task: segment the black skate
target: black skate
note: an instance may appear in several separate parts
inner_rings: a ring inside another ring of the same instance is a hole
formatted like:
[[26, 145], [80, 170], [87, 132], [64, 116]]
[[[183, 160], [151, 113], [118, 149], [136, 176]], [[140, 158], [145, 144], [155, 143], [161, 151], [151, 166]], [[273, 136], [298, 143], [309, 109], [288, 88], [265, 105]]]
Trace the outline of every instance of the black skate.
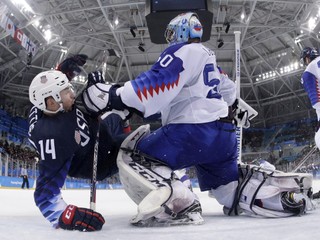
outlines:
[[312, 199], [320, 199], [320, 190], [319, 192], [315, 193], [312, 195]]

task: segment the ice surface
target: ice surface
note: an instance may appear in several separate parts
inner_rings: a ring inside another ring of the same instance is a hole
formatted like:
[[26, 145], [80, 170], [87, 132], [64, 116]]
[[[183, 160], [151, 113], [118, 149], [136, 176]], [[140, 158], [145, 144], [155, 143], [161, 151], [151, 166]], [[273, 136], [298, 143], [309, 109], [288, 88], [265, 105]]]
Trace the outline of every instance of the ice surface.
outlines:
[[[320, 210], [318, 209], [301, 217], [294, 217], [278, 219], [273, 219], [255, 218], [246, 216], [228, 217], [223, 215], [221, 206], [213, 199], [208, 197], [206, 192], [200, 193], [198, 189], [194, 191], [199, 195], [204, 214], [205, 224], [197, 226], [181, 226], [161, 228], [139, 228], [132, 226], [128, 223], [129, 219], [136, 213], [136, 206], [129, 198], [123, 190], [97, 190], [97, 210], [105, 216], [106, 223], [100, 232], [86, 233], [75, 231], [56, 230], [52, 228], [47, 220], [43, 218], [40, 212], [33, 202], [33, 190], [4, 189], [0, 189], [0, 240], [69, 240], [73, 239], [78, 240], [151, 240], [169, 240], [173, 239], [178, 240], [230, 240], [234, 239], [241, 240], [287, 240], [318, 239], [320, 232]], [[63, 190], [63, 197], [67, 203], [89, 208], [89, 190]], [[314, 191], [320, 191], [320, 180], [314, 181]]]

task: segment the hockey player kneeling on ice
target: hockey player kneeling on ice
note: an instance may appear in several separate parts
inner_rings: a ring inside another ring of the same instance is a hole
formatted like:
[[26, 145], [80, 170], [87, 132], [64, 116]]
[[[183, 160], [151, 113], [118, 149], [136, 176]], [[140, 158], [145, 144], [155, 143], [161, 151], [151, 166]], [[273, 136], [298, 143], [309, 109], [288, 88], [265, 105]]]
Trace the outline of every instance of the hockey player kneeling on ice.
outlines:
[[[120, 145], [126, 136], [125, 129], [125, 113], [117, 114], [110, 112], [106, 113], [99, 117], [89, 114], [76, 106], [76, 95], [70, 82], [75, 75], [79, 74], [83, 65], [86, 61], [86, 55], [77, 55], [66, 59], [59, 66], [60, 71], [52, 70], [42, 72], [35, 76], [29, 87], [29, 99], [34, 106], [30, 109], [29, 120], [29, 140], [39, 154], [39, 173], [34, 194], [35, 203], [44, 217], [50, 222], [53, 227], [68, 230], [91, 231], [100, 231], [105, 223], [103, 216], [94, 210], [67, 204], [63, 198], [61, 190], [68, 175], [72, 177], [84, 179], [91, 179], [95, 174], [98, 182], [117, 173], [117, 157]], [[95, 72], [88, 74], [88, 84], [95, 84], [98, 77]], [[97, 160], [97, 171], [93, 171], [93, 159]], [[99, 146], [96, 153], [96, 141]], [[96, 136], [99, 130], [100, 138]]]
[[[203, 223], [200, 204], [196, 195], [178, 179], [174, 171], [193, 166], [195, 167], [201, 191], [212, 191], [217, 200], [232, 212], [237, 213], [239, 208], [264, 217], [270, 208], [273, 215], [285, 216], [298, 214], [305, 211], [308, 201], [305, 187], [310, 188], [298, 175], [282, 178], [292, 184], [291, 179], [298, 179], [296, 185], [287, 187], [286, 182], [273, 186], [279, 180], [270, 176], [264, 180], [264, 176], [268, 174], [251, 168], [240, 179], [237, 161], [237, 144], [235, 123], [239, 126], [246, 127], [250, 126], [248, 110], [242, 111], [242, 101], [236, 101], [236, 88], [234, 82], [220, 73], [214, 52], [201, 44], [202, 26], [196, 13], [185, 13], [179, 15], [170, 22], [165, 33], [169, 46], [160, 56], [157, 62], [147, 71], [139, 75], [136, 79], [126, 82], [123, 86], [99, 83], [87, 86], [83, 93], [83, 102], [88, 110], [96, 113], [113, 110], [126, 110], [137, 113], [146, 118], [161, 112], [162, 127], [149, 134], [148, 126], [142, 126], [125, 139], [119, 152], [117, 160], [121, 181], [132, 200], [138, 204], [138, 213], [130, 222], [138, 226], [165, 226], [181, 224], [198, 224]], [[293, 199], [293, 192], [302, 193], [302, 199]], [[264, 201], [278, 197], [278, 201]], [[235, 111], [228, 111], [232, 105]]]

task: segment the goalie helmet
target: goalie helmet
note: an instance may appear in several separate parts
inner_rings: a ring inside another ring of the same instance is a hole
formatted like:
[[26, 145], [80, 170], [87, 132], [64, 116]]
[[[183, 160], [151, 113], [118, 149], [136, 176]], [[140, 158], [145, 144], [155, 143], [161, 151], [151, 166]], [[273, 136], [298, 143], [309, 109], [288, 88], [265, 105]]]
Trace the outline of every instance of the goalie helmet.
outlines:
[[192, 12], [187, 12], [189, 13], [184, 13], [179, 15], [170, 21], [165, 32], [165, 36], [166, 40], [169, 44], [170, 45], [175, 45], [173, 44], [188, 42], [189, 39], [192, 39], [197, 38], [201, 40], [203, 29], [202, 25], [199, 20], [199, 18], [197, 14]]
[[[31, 83], [29, 87], [29, 101], [39, 109], [45, 112], [53, 112], [46, 109], [46, 105], [45, 100], [49, 97], [53, 97], [56, 102], [60, 103], [61, 99], [60, 92], [70, 86], [67, 76], [61, 72], [56, 70], [51, 70], [42, 72], [35, 76]], [[63, 110], [62, 104], [60, 104], [60, 108], [56, 112]]]
[[306, 62], [306, 58], [309, 58], [310, 60], [311, 61], [317, 57], [320, 56], [318, 49], [309, 47], [305, 47], [302, 51], [300, 55], [300, 61], [306, 66], [309, 64]]

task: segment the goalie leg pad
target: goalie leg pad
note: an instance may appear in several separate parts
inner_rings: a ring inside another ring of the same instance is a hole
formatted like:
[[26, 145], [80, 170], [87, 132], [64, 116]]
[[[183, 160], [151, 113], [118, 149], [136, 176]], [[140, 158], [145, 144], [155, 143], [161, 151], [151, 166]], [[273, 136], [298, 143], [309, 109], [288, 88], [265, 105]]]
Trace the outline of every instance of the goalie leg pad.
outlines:
[[163, 166], [159, 167], [159, 173], [153, 170], [152, 163], [148, 162], [148, 166], [143, 163], [132, 159], [132, 154], [138, 141], [150, 132], [150, 128], [148, 124], [140, 127], [129, 135], [123, 142], [117, 158], [117, 163], [119, 171], [120, 180], [127, 194], [138, 206], [138, 215], [131, 221], [133, 222], [148, 218], [157, 214], [163, 211], [163, 206], [168, 200], [172, 194], [171, 179], [170, 179], [172, 171], [167, 167]]
[[[312, 183], [312, 174], [286, 173], [275, 170], [273, 171], [252, 165], [239, 165], [239, 174], [240, 176], [238, 188], [236, 190], [236, 195], [233, 204], [228, 213], [228, 215], [239, 215], [238, 211], [239, 207], [247, 213], [253, 215], [267, 217], [284, 217], [297, 215], [297, 211], [290, 212], [286, 211], [281, 204], [282, 199], [281, 198], [285, 192], [292, 193], [302, 196], [305, 202], [305, 208], [302, 212], [311, 210], [314, 208], [311, 201]], [[267, 201], [275, 201], [275, 199], [279, 199], [279, 203], [277, 207], [270, 208], [268, 209], [258, 202], [262, 203], [264, 202], [266, 206], [277, 206], [273, 203]]]
[[[130, 151], [133, 151], [138, 141], [150, 132], [150, 125], [143, 125], [134, 131], [125, 139], [121, 145], [118, 155], [117, 160], [117, 164], [119, 171], [120, 180], [126, 192], [131, 199], [137, 204], [138, 204], [153, 190], [157, 189], [157, 186], [146, 180], [143, 174], [146, 168], [132, 160]], [[150, 171], [146, 171], [146, 173], [150, 173]]]
[[149, 126], [142, 126], [127, 137], [122, 144], [118, 155], [117, 162], [121, 182], [126, 192], [129, 196], [138, 206], [138, 214], [130, 221], [134, 225], [148, 224], [148, 219], [156, 219], [157, 224], [159, 219], [162, 223], [166, 223], [170, 222], [170, 224], [181, 222], [186, 223], [200, 224], [203, 220], [200, 213], [195, 218], [196, 213], [193, 213], [192, 218], [187, 213], [182, 216], [178, 214], [195, 203], [196, 198], [194, 193], [180, 181], [176, 177], [172, 170], [155, 159], [151, 159], [151, 161], [145, 159], [143, 154], [135, 150], [136, 143], [144, 136], [149, 133]]
[[171, 195], [171, 189], [166, 187], [162, 187], [152, 191], [139, 203], [138, 208], [138, 212], [136, 216], [132, 218], [130, 222], [133, 223], [131, 224], [137, 223], [142, 220], [145, 220], [157, 215], [160, 214], [166, 210], [164, 204], [165, 203], [167, 202]]
[[151, 169], [149, 169], [144, 166], [143, 165], [133, 161], [128, 154], [118, 158], [118, 164], [120, 179], [128, 196], [138, 205], [138, 215], [131, 220], [132, 223], [149, 218], [158, 214], [164, 211], [163, 207], [172, 195], [172, 191], [171, 182], [167, 179], [164, 178]]

